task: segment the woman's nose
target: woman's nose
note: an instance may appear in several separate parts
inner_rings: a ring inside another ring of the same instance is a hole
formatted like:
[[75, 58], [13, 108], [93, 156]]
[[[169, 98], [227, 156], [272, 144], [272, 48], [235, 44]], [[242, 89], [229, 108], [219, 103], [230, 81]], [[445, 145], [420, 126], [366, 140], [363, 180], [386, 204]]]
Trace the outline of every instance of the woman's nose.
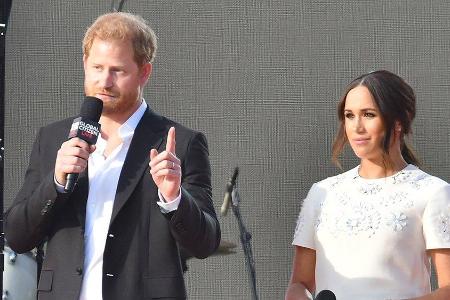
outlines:
[[364, 131], [364, 125], [362, 119], [360, 117], [356, 117], [358, 118], [355, 118], [355, 121], [354, 126], [355, 132], [359, 133]]

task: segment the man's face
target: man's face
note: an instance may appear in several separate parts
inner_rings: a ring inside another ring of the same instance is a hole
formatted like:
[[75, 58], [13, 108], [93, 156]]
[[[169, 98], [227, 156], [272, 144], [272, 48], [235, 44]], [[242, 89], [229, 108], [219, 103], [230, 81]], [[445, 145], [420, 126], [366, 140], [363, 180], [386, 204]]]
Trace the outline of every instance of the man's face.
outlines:
[[123, 41], [117, 40], [108, 41], [97, 39], [94, 40], [88, 56], [84, 56], [85, 86], [85, 92], [86, 96], [93, 96], [103, 100], [103, 116], [114, 118], [124, 121], [139, 107], [143, 88], [146, 83], [151, 72], [151, 63], [145, 64], [140, 68], [134, 60], [134, 52], [130, 41]]

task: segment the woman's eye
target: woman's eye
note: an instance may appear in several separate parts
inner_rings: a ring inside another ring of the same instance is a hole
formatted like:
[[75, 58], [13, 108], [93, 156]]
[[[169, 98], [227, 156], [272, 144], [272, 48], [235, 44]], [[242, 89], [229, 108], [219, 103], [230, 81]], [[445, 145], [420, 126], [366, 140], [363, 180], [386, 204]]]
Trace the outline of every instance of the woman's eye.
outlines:
[[349, 119], [353, 117], [353, 114], [351, 113], [345, 113], [344, 116], [345, 118]]

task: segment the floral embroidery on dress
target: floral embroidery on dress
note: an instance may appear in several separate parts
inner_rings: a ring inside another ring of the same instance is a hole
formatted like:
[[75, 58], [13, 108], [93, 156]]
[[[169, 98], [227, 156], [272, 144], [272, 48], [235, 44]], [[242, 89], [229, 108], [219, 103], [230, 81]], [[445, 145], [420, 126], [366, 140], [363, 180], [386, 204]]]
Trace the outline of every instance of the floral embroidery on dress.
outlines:
[[393, 205], [397, 205], [401, 207], [403, 209], [408, 209], [413, 207], [414, 203], [409, 194], [409, 193], [403, 191], [401, 192], [396, 192], [388, 196], [381, 199], [380, 204], [385, 207], [388, 207]]
[[441, 213], [437, 219], [437, 228], [439, 236], [446, 242], [450, 242], [450, 204], [445, 211], [441, 212]]
[[369, 183], [365, 183], [367, 184], [361, 184], [359, 187], [359, 192], [365, 195], [374, 195], [378, 193], [383, 189], [381, 185], [379, 184]]
[[404, 213], [400, 212], [393, 212], [387, 222], [387, 225], [392, 228], [395, 232], [397, 232], [401, 231], [407, 226], [408, 220], [407, 216]]
[[336, 196], [337, 201], [325, 201], [322, 209], [318, 217], [317, 231], [322, 229], [336, 237], [343, 234], [348, 236], [364, 234], [370, 238], [375, 234], [378, 229], [380, 224], [381, 216], [378, 210], [374, 209], [372, 203], [365, 201], [353, 201], [346, 195], [337, 193]]
[[344, 227], [347, 234], [352, 234], [354, 235], [362, 233], [366, 233], [370, 237], [374, 234], [379, 225], [380, 216], [378, 211], [371, 206], [364, 202], [359, 202], [350, 209], [349, 214], [343, 216], [344, 223]]
[[[364, 235], [370, 238], [372, 237], [383, 228], [392, 230], [392, 232], [402, 232], [407, 226], [409, 221], [407, 215], [407, 211], [414, 207], [414, 201], [408, 188], [395, 188], [390, 192], [393, 186], [408, 184], [413, 181], [415, 174], [408, 170], [402, 171], [395, 175], [384, 180], [376, 181], [367, 180], [359, 176], [356, 169], [345, 176], [340, 175], [330, 179], [329, 184], [329, 192], [332, 197], [325, 199], [319, 204], [320, 210], [319, 217], [315, 220], [316, 230], [322, 229], [336, 237], [340, 235], [352, 236], [359, 235]], [[347, 183], [351, 184], [354, 188], [355, 194], [349, 189]]]
[[337, 185], [341, 184], [343, 178], [344, 178], [343, 174], [342, 174], [335, 176], [329, 179], [331, 180], [330, 186], [331, 188], [335, 188]]
[[[357, 168], [337, 176], [331, 177], [318, 184], [324, 196], [316, 200], [315, 206], [317, 210], [314, 219], [302, 218], [302, 212], [297, 223], [295, 236], [306, 228], [304, 222], [310, 222], [317, 234], [321, 232], [332, 235], [336, 238], [347, 237], [372, 238], [376, 235], [390, 233], [396, 235], [406, 231], [406, 229], [415, 230], [415, 223], [420, 216], [416, 211], [421, 209], [423, 201], [428, 201], [422, 197], [418, 198], [419, 194], [425, 193], [432, 186], [436, 184], [436, 178], [421, 171], [413, 166], [411, 166], [390, 177], [372, 180], [360, 177]], [[441, 211], [434, 221], [437, 232], [444, 241], [450, 242], [450, 206], [445, 210]]]
[[397, 174], [393, 175], [392, 178], [393, 184], [396, 184], [403, 183], [409, 180], [411, 176], [411, 172], [403, 171], [402, 171]]
[[408, 182], [411, 188], [416, 189], [414, 190], [419, 190], [427, 186], [431, 183], [433, 182], [433, 178], [429, 176], [426, 176], [426, 174], [422, 174], [422, 175], [415, 178], [415, 180], [412, 180]]

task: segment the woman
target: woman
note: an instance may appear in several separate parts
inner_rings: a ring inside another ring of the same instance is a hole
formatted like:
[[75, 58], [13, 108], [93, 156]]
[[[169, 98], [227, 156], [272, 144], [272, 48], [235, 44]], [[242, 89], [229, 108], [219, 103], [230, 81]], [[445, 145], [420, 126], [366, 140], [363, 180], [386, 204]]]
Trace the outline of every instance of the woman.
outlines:
[[[441, 179], [427, 174], [418, 168], [418, 160], [405, 142], [405, 136], [411, 132], [411, 124], [415, 114], [415, 97], [413, 89], [400, 77], [387, 71], [376, 71], [359, 77], [350, 83], [338, 106], [340, 126], [338, 135], [333, 146], [333, 160], [339, 165], [338, 158], [347, 142], [360, 160], [360, 165], [340, 175], [328, 178], [313, 185], [303, 203], [294, 237], [295, 252], [291, 279], [286, 294], [286, 299], [308, 299], [308, 291], [312, 293], [327, 289], [333, 291], [338, 300], [433, 299], [450, 299], [450, 185]], [[430, 292], [430, 268], [429, 257], [434, 263], [438, 277], [439, 290]]]

